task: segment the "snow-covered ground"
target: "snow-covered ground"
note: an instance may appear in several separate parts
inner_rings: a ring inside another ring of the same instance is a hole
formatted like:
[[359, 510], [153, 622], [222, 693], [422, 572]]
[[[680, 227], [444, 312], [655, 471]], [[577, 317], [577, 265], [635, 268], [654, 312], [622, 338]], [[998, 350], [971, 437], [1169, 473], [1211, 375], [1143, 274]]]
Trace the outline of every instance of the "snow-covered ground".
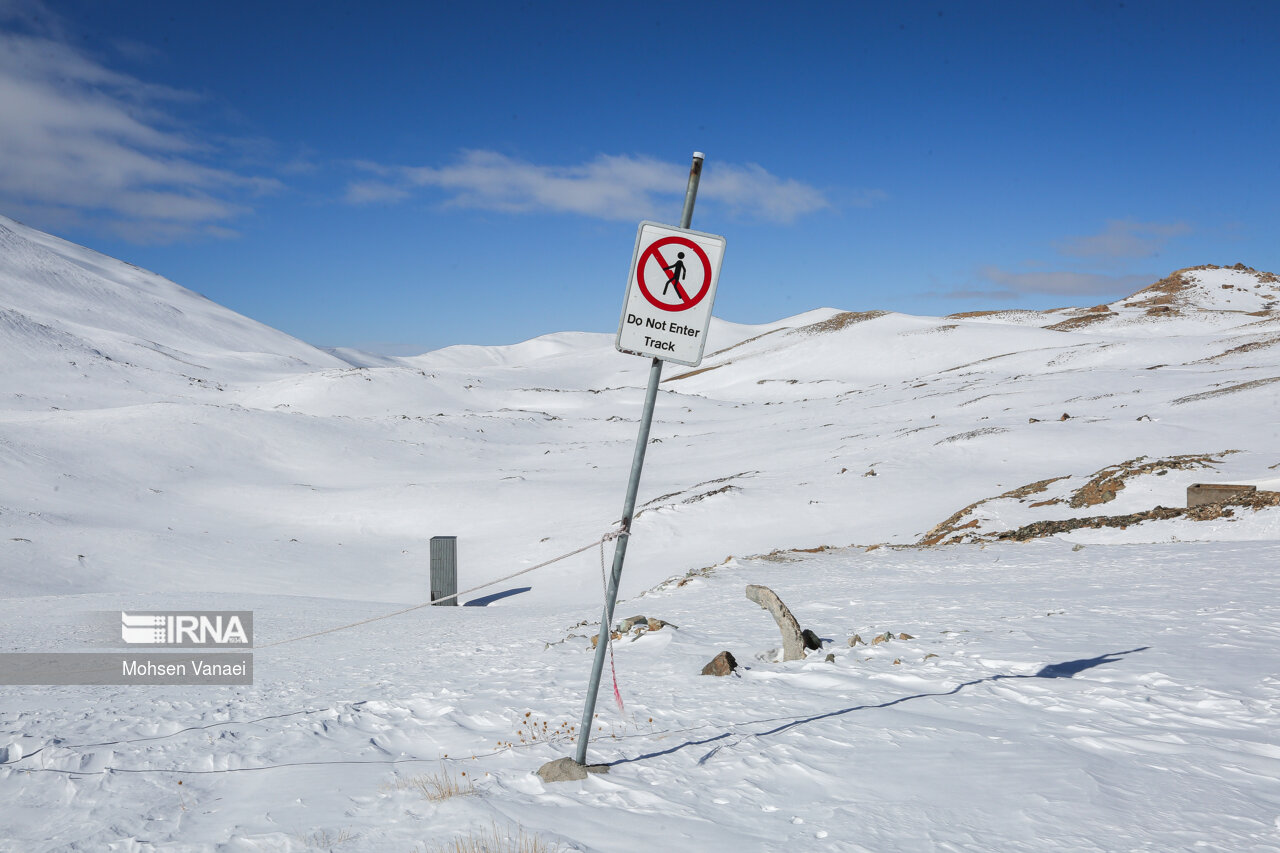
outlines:
[[[601, 602], [600, 547], [463, 598], [527, 589], [481, 607], [429, 608], [312, 638], [280, 642], [424, 601], [430, 536], [458, 535], [460, 587], [474, 587], [597, 541], [618, 520], [648, 363], [613, 351], [611, 334], [560, 333], [509, 347], [454, 347], [408, 359], [317, 349], [226, 310], [161, 278], [0, 218], [0, 647], [0, 651], [80, 651], [92, 643], [87, 610], [253, 609], [256, 651], [253, 687], [0, 687], [0, 850], [426, 850], [487, 827], [582, 850], [1094, 850], [1280, 850], [1278, 507], [1237, 507], [1214, 518], [1119, 523], [1018, 543], [997, 536], [1035, 523], [1183, 506], [1191, 483], [1244, 483], [1280, 489], [1276, 277], [1243, 269], [1192, 269], [1106, 307], [932, 318], [823, 309], [759, 327], [716, 322], [702, 366], [666, 368], [616, 615], [643, 614], [677, 624], [615, 644], [621, 713], [606, 677], [590, 759], [612, 767], [581, 782], [544, 784], [532, 771], [572, 750]], [[742, 591], [747, 583], [768, 584], [826, 644], [804, 661], [775, 663], [778, 628]], [[738, 657], [740, 674], [720, 679], [698, 673], [722, 649]], [[470, 791], [433, 801], [419, 789], [446, 776]]]

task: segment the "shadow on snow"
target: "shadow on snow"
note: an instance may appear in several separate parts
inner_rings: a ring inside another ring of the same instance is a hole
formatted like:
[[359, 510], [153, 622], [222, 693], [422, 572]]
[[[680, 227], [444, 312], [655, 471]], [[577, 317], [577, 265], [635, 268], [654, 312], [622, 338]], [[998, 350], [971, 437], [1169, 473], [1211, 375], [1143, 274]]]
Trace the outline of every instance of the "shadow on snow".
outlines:
[[[963, 689], [987, 682], [1018, 679], [1059, 678], [1070, 678], [1086, 670], [1120, 660], [1123, 656], [1147, 650], [1149, 645], [1124, 651], [1109, 653], [1092, 658], [1074, 660], [1045, 666], [1033, 675], [998, 674], [961, 683], [949, 690], [935, 693], [922, 693], [902, 697], [877, 704], [860, 705], [806, 717], [750, 721], [745, 724], [774, 722], [780, 719], [788, 719], [784, 723], [773, 728], [743, 736], [759, 738], [779, 734], [793, 728], [858, 711], [887, 708], [917, 699], [948, 696], [960, 693]], [[687, 741], [667, 749], [648, 753], [630, 758], [617, 759], [608, 765], [613, 766], [669, 755], [689, 747], [711, 744], [731, 737], [734, 732], [725, 732], [702, 740]], [[726, 745], [722, 742], [699, 759], [698, 764], [704, 764]]]
[[466, 602], [463, 606], [472, 607], [483, 607], [502, 599], [529, 591], [532, 587], [526, 586], [507, 590], [472, 599]]

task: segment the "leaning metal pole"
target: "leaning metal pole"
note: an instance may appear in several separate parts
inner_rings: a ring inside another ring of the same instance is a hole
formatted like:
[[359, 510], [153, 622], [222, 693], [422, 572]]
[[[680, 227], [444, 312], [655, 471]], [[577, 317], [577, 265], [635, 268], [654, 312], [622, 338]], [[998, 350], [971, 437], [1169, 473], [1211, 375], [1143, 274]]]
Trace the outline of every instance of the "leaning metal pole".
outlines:
[[[640, 477], [646, 452], [663, 362], [657, 357], [652, 360], [642, 416], [625, 498], [620, 532], [616, 541], [612, 569], [608, 581], [603, 614], [581, 721], [575, 760], [579, 765], [584, 765], [607, 648], [611, 638], [612, 620], [636, 502]], [[689, 229], [704, 159], [702, 152], [694, 152], [680, 224], [681, 229]]]

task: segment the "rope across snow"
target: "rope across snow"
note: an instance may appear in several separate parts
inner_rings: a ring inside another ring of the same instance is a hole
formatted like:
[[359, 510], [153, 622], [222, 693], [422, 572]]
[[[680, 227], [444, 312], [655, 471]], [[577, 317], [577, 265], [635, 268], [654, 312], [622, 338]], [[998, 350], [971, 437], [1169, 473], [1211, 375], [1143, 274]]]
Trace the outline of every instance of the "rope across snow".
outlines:
[[604, 543], [617, 538], [623, 530], [619, 527], [604, 534], [598, 539], [588, 544], [535, 565], [445, 597], [415, 605], [395, 611], [355, 622], [257, 646], [256, 651], [350, 629], [398, 616], [445, 602], [538, 570], [579, 554], [598, 546], [603, 549]]

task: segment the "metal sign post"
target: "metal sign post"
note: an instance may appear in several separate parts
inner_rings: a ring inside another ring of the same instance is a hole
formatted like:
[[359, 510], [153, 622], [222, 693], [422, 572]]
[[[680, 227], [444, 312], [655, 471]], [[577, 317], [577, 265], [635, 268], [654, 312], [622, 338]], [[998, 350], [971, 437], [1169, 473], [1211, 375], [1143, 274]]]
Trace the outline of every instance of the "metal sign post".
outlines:
[[[580, 727], [575, 760], [578, 765], [586, 765], [586, 754], [605, 657], [610, 640], [612, 620], [636, 502], [638, 487], [650, 431], [657, 393], [662, 371], [663, 357], [656, 354], [652, 360], [642, 416], [625, 498], [620, 532], [616, 542], [612, 570], [609, 576], [599, 638], [596, 648]], [[651, 243], [642, 248], [639, 238], [628, 287], [630, 292], [636, 285], [638, 276], [646, 275], [645, 263], [652, 261], [669, 273], [667, 284], [675, 284], [675, 295], [668, 297], [669, 305], [676, 306], [687, 302], [704, 303], [708, 321], [719, 259], [718, 255], [714, 266], [709, 262], [695, 276], [701, 294], [695, 298], [682, 291], [681, 285], [689, 279], [688, 273], [674, 263], [666, 266], [661, 259], [651, 259], [656, 250], [647, 256], [642, 256]], [[694, 152], [681, 219], [680, 228], [686, 232], [690, 225], [704, 158], [702, 152]], [[626, 325], [627, 308], [624, 304], [622, 326]], [[720, 254], [723, 254], [723, 238], [715, 238], [720, 240]], [[700, 362], [702, 349], [699, 345], [697, 358]], [[705, 327], [700, 336], [705, 339]], [[640, 261], [639, 273], [636, 258]]]

